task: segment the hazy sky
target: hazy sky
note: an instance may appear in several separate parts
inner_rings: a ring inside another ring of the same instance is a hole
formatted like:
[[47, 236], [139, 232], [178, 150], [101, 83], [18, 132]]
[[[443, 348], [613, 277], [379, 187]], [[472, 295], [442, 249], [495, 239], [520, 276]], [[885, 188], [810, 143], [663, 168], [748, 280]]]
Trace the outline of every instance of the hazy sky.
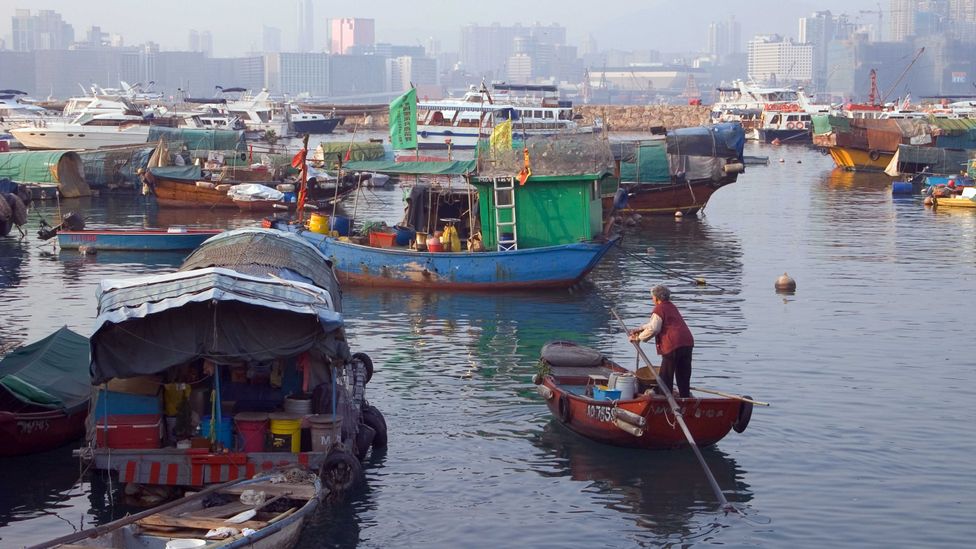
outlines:
[[[325, 20], [330, 17], [363, 17], [376, 19], [376, 41], [425, 45], [429, 36], [440, 40], [443, 51], [457, 51], [460, 26], [469, 23], [557, 23], [566, 27], [570, 44], [577, 44], [588, 33], [594, 36], [600, 49], [655, 49], [667, 52], [704, 50], [709, 23], [733, 15], [742, 23], [743, 41], [754, 34], [777, 33], [796, 37], [797, 18], [824, 8], [875, 24], [876, 14], [858, 15], [859, 10], [877, 9], [878, 0], [591, 0], [490, 0], [484, 3], [471, 0], [361, 0], [355, 2], [313, 1], [316, 24], [316, 50], [325, 49]], [[60, 12], [66, 21], [74, 26], [76, 39], [82, 39], [90, 25], [100, 25], [105, 32], [122, 34], [128, 46], [151, 40], [168, 50], [187, 48], [189, 28], [213, 32], [215, 56], [234, 56], [261, 47], [262, 24], [281, 28], [284, 49], [294, 47], [298, 0], [152, 0], [0, 0], [0, 35], [10, 39], [10, 19], [16, 8], [51, 9]]]

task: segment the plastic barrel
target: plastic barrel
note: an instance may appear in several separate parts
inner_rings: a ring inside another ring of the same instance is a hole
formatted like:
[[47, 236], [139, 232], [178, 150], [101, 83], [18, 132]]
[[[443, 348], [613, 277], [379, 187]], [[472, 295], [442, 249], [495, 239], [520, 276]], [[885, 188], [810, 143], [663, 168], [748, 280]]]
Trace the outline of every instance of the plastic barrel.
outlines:
[[[216, 425], [216, 440], [226, 448], [233, 448], [232, 429], [232, 421], [230, 417], [226, 417], [221, 419], [220, 423]], [[203, 416], [201, 419], [201, 435], [206, 438], [210, 437], [212, 418], [209, 416]]]
[[320, 234], [329, 234], [329, 219], [327, 215], [316, 213], [312, 213], [309, 220], [309, 231]]
[[337, 215], [329, 218], [329, 229], [336, 232], [341, 236], [347, 236], [350, 234], [351, 226], [351, 219], [347, 217]]
[[264, 451], [269, 420], [267, 413], [255, 412], [242, 412], [234, 416], [240, 442], [240, 448], [246, 452], [260, 452]]
[[896, 181], [892, 183], [892, 193], [898, 195], [913, 194], [913, 186], [911, 182], [903, 181]]
[[398, 246], [408, 246], [411, 240], [415, 238], [416, 233], [413, 229], [398, 225], [394, 227], [396, 232], [395, 243]]
[[633, 399], [636, 393], [637, 383], [636, 377], [632, 375], [627, 374], [618, 376], [616, 380], [615, 389], [620, 391], [620, 400], [628, 400]]
[[326, 452], [341, 442], [341, 426], [342, 416], [334, 416], [330, 415], [315, 415], [309, 417], [309, 422], [311, 433], [311, 443], [312, 451], [317, 452]]
[[283, 407], [285, 412], [294, 414], [307, 415], [312, 414], [312, 404], [311, 395], [300, 395], [292, 395], [285, 398]]
[[301, 444], [301, 424], [302, 416], [295, 414], [284, 412], [286, 413], [275, 413], [269, 414], [271, 435], [271, 450], [279, 452], [289, 452], [296, 453], [300, 452]]

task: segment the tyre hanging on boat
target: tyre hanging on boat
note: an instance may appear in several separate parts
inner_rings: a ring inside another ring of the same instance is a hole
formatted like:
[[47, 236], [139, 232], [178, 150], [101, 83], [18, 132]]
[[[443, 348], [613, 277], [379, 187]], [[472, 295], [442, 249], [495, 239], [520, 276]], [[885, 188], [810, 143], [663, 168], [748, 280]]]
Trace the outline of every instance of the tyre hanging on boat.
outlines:
[[355, 440], [355, 450], [356, 456], [360, 461], [365, 460], [368, 451], [372, 444], [375, 437], [375, 431], [369, 426], [363, 423], [361, 423], [357, 432]]
[[319, 474], [324, 486], [328, 488], [332, 494], [340, 494], [348, 492], [357, 486], [363, 478], [363, 466], [357, 457], [343, 450], [333, 450], [328, 455], [322, 465]]
[[570, 422], [571, 416], [569, 396], [564, 394], [559, 397], [558, 406], [558, 412], [559, 418], [564, 424]]
[[[732, 426], [733, 430], [738, 433], [741, 433], [745, 431], [750, 421], [753, 409], [753, 402], [741, 401], [737, 417]], [[751, 399], [749, 395], [744, 395], [743, 398], [747, 399]]]
[[380, 411], [374, 406], [368, 404], [363, 407], [362, 414], [363, 423], [371, 428], [375, 431], [375, 435], [372, 441], [372, 446], [374, 450], [381, 449], [386, 449], [388, 444], [387, 426], [384, 417]]
[[374, 369], [373, 363], [370, 357], [366, 353], [362, 352], [358, 352], [353, 354], [351, 358], [355, 361], [356, 360], [362, 362], [366, 370], [366, 374], [365, 383], [369, 383], [373, 375]]

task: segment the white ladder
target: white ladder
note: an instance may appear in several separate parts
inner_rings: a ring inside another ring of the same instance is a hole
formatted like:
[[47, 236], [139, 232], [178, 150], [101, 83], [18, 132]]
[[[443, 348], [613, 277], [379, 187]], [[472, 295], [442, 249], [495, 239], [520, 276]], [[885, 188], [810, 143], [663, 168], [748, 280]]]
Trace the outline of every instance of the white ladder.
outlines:
[[[493, 178], [493, 184], [495, 208], [495, 220], [497, 240], [497, 251], [504, 251], [517, 250], [517, 229], [515, 203], [515, 178], [511, 177]], [[505, 216], [503, 220], [503, 212], [511, 212]], [[503, 236], [509, 234], [511, 238]]]

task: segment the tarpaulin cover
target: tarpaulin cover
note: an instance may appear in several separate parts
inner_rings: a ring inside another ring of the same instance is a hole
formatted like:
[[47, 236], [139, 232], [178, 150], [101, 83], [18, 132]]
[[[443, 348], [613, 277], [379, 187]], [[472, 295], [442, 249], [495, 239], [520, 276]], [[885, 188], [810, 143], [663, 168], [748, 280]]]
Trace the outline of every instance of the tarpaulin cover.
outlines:
[[922, 147], [907, 145], [900, 145], [898, 151], [898, 171], [904, 173], [915, 173], [924, 168], [927, 173], [944, 174], [956, 174], [966, 170], [971, 158], [976, 155], [976, 151], [966, 150], [955, 150], [933, 147]]
[[832, 132], [846, 132], [850, 130], [850, 119], [845, 117], [840, 117], [824, 114], [812, 115], [814, 130], [814, 134], [826, 134]]
[[188, 166], [173, 166], [153, 167], [149, 168], [150, 173], [161, 177], [196, 181], [201, 179], [202, 175], [201, 167], [196, 165], [190, 165]]
[[362, 161], [350, 162], [344, 165], [344, 169], [365, 172], [372, 172], [390, 174], [413, 175], [463, 175], [473, 172], [476, 166], [476, 161], [423, 161], [419, 162], [373, 161]]
[[91, 390], [88, 368], [89, 357], [88, 338], [74, 332], [65, 326], [43, 339], [15, 350], [0, 360], [0, 389], [26, 404], [54, 409], [71, 409], [88, 401]]
[[867, 129], [867, 145], [869, 149], [886, 152], [893, 152], [897, 150], [899, 145], [902, 141], [902, 134], [886, 130], [872, 129]]
[[224, 151], [228, 150], [245, 151], [245, 143], [244, 132], [239, 130], [207, 129], [173, 128], [160, 126], [150, 126], [148, 142], [158, 142], [160, 138], [164, 138], [167, 142], [181, 142], [191, 151], [201, 150], [206, 151]]
[[[329, 163], [337, 162], [341, 159], [344, 162], [353, 161], [376, 160], [381, 160], [386, 158], [386, 151], [382, 143], [366, 142], [321, 142], [312, 156], [313, 160], [320, 160]], [[346, 158], [348, 152], [348, 158]]]
[[256, 183], [246, 183], [233, 186], [228, 192], [229, 196], [236, 200], [249, 201], [261, 201], [266, 200], [279, 201], [284, 198], [284, 193], [264, 185]]
[[91, 191], [84, 178], [83, 164], [81, 159], [77, 153], [69, 151], [29, 151], [12, 153], [0, 153], [0, 177], [5, 177], [21, 183], [57, 183], [63, 198], [73, 198], [90, 195]]
[[745, 132], [740, 123], [723, 123], [705, 126], [676, 129], [668, 132], [667, 138], [667, 150], [669, 154], [726, 158], [735, 158], [741, 161], [745, 142]]
[[624, 182], [667, 183], [671, 181], [666, 143], [664, 139], [660, 140], [621, 144], [623, 148], [620, 160], [620, 180]]
[[140, 168], [146, 166], [155, 147], [126, 147], [120, 148], [79, 151], [78, 153], [82, 160], [86, 180], [91, 187], [98, 188], [112, 185], [136, 188], [141, 182], [136, 172]]

